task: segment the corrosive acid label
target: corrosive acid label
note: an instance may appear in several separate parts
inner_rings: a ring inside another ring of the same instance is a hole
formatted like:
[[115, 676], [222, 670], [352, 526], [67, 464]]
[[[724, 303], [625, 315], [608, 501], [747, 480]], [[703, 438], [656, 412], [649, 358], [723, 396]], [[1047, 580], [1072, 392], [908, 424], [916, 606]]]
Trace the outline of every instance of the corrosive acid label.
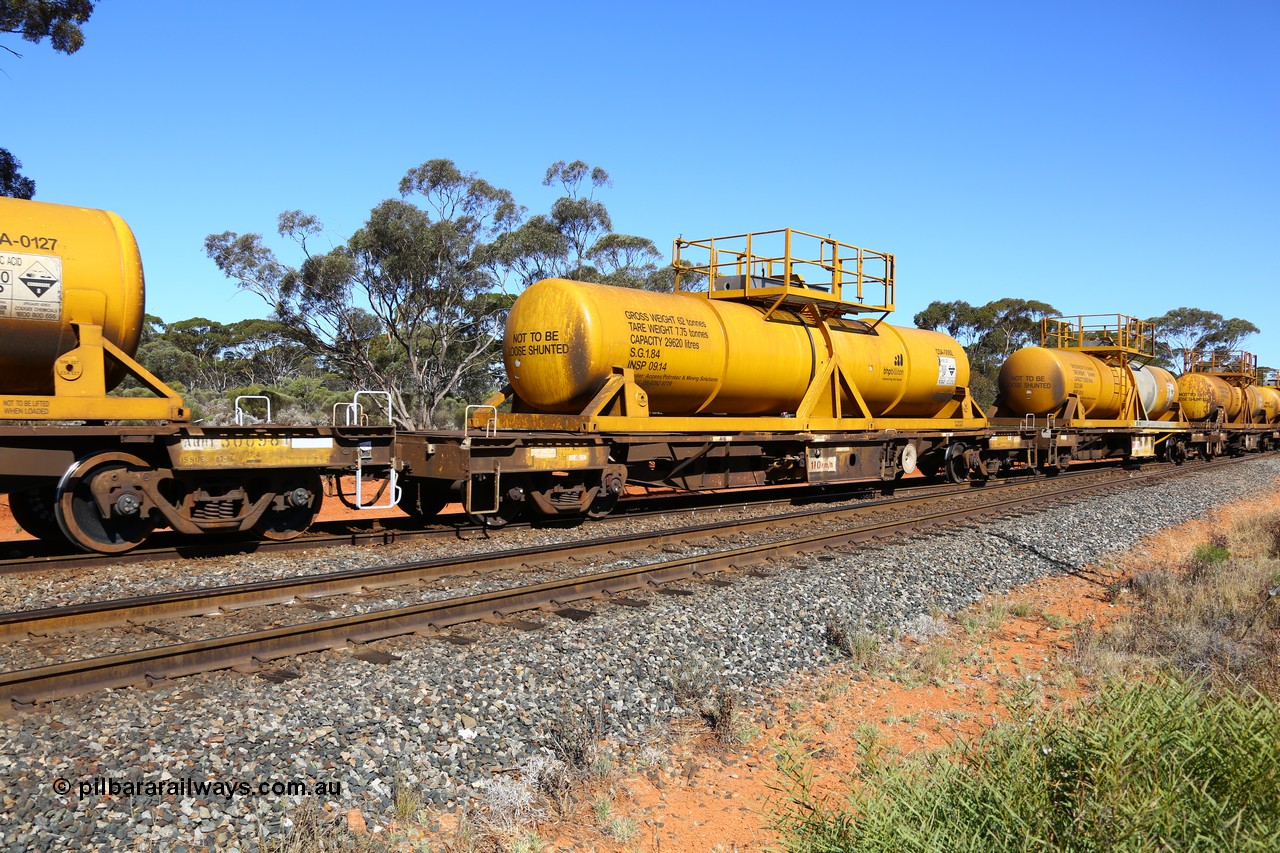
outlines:
[[937, 384], [940, 386], [956, 386], [957, 362], [956, 358], [948, 356], [938, 356], [938, 379]]
[[0, 252], [0, 318], [24, 319], [57, 322], [61, 319], [63, 294], [62, 283], [62, 260], [60, 256], [7, 252]]

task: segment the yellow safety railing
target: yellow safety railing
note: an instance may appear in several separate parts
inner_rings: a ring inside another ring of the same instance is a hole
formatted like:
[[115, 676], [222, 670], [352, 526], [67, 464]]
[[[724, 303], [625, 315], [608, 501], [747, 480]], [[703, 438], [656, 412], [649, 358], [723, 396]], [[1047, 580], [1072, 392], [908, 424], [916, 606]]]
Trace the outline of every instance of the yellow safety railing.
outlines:
[[1061, 349], [1076, 349], [1096, 351], [1122, 351], [1135, 356], [1151, 359], [1156, 358], [1156, 340], [1154, 324], [1122, 314], [1094, 314], [1069, 317], [1043, 318], [1041, 322], [1041, 345], [1048, 348]]
[[782, 229], [698, 240], [675, 239], [672, 263], [676, 273], [675, 290], [705, 291], [709, 298], [771, 302], [777, 304], [812, 304], [844, 313], [891, 312], [894, 308], [894, 255], [871, 250], [794, 229]]
[[1258, 375], [1256, 355], [1242, 350], [1215, 349], [1207, 352], [1191, 351], [1184, 353], [1184, 373], [1201, 373], [1240, 377], [1255, 382]]

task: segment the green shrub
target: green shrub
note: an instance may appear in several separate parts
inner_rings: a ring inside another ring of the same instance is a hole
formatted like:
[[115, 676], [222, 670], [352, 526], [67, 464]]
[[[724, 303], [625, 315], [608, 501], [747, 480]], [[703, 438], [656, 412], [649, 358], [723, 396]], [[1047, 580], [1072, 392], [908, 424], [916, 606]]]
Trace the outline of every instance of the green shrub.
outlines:
[[1006, 724], [993, 728], [970, 748], [898, 762], [868, 762], [847, 803], [835, 809], [813, 799], [804, 768], [785, 767], [793, 785], [775, 825], [792, 851], [1221, 851], [1280, 850], [1280, 705], [1258, 694], [1206, 690], [1198, 684], [1167, 677], [1152, 684], [1109, 683], [1095, 700], [1074, 715], [1052, 717], [1040, 727]]

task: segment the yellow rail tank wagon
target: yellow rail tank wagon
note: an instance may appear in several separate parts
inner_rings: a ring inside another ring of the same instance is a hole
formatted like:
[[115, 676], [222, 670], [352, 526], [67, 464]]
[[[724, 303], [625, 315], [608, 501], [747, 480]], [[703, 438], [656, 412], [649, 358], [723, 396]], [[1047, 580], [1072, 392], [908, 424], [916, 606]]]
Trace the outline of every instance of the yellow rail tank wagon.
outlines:
[[1186, 419], [1195, 425], [1200, 432], [1213, 434], [1220, 437], [1210, 451], [1236, 454], [1250, 451], [1270, 450], [1280, 445], [1280, 429], [1275, 428], [1280, 410], [1280, 390], [1261, 384], [1255, 355], [1248, 352], [1218, 349], [1206, 352], [1189, 352], [1184, 357], [1184, 372], [1178, 379], [1178, 400]]
[[692, 490], [898, 478], [919, 468], [930, 474], [943, 468], [963, 478], [983, 439], [985, 416], [975, 409], [968, 390], [969, 362], [959, 342], [938, 332], [893, 326], [883, 321], [894, 308], [895, 256], [790, 229], [674, 243], [675, 292], [656, 293], [560, 279], [535, 282], [514, 302], [502, 341], [508, 387], [474, 411], [465, 452], [440, 435], [401, 436], [398, 442], [410, 489], [419, 488], [422, 507], [438, 506], [456, 485], [467, 512], [495, 527], [524, 512], [543, 515], [608, 513], [627, 484]]
[[[998, 398], [988, 413], [994, 432], [990, 445], [1022, 450], [1028, 463], [1050, 473], [1063, 470], [1073, 461], [1115, 460], [1136, 462], [1164, 455], [1179, 421], [1176, 378], [1168, 371], [1156, 365], [1156, 331], [1151, 324], [1124, 314], [1095, 314], [1041, 319], [1041, 345], [1022, 348], [1008, 356], [997, 378]], [[1177, 440], [1176, 462], [1186, 458], [1185, 447]]]
[[[206, 426], [193, 423], [182, 397], [134, 360], [144, 317], [144, 277], [139, 250], [129, 226], [113, 212], [0, 197], [0, 485], [20, 526], [43, 540], [68, 541], [85, 550], [116, 554], [136, 547], [162, 526], [185, 534], [242, 533], [282, 540], [303, 533], [321, 507], [323, 475], [381, 473], [393, 476], [393, 430], [389, 426]], [[145, 391], [141, 397], [110, 393], [128, 376]]]

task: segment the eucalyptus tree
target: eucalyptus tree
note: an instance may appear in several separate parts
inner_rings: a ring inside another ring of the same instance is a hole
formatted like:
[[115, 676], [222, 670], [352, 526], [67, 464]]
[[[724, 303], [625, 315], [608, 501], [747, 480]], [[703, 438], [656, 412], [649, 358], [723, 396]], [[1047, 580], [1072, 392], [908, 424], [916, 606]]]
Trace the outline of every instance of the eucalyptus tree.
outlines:
[[1016, 349], [1040, 343], [1041, 319], [1061, 313], [1057, 309], [1045, 302], [1015, 298], [1003, 298], [988, 303], [980, 309], [985, 330], [980, 339], [984, 350], [998, 357], [1001, 362]]
[[292, 339], [287, 328], [279, 321], [251, 318], [229, 324], [227, 328], [231, 336], [231, 342], [224, 352], [224, 359], [233, 364], [246, 385], [283, 386], [304, 377], [313, 377], [321, 372], [315, 358], [307, 348]]
[[[93, 11], [96, 0], [0, 0], [0, 33], [18, 35], [28, 42], [38, 43], [48, 38], [54, 51], [70, 55], [83, 47], [84, 37], [81, 25], [87, 22]], [[22, 162], [6, 149], [0, 148], [0, 195], [25, 199], [33, 199], [35, 192], [35, 181], [21, 174]], [[22, 55], [10, 46], [0, 43], [0, 48], [20, 59]]]
[[614, 232], [612, 219], [605, 204], [596, 197], [596, 192], [613, 185], [605, 169], [576, 160], [571, 162], [557, 161], [548, 168], [542, 182], [544, 186], [559, 186], [564, 193], [553, 202], [548, 213], [534, 215], [497, 241], [495, 247], [496, 257], [521, 288], [544, 278], [558, 277], [630, 287], [670, 290], [670, 278], [658, 264], [663, 256], [649, 238]]
[[976, 308], [966, 301], [959, 300], [950, 302], [936, 301], [931, 303], [922, 311], [914, 315], [913, 322], [920, 328], [944, 332], [957, 340], [967, 349], [976, 342], [985, 329], [986, 320], [981, 309]]
[[[313, 252], [309, 243], [324, 230], [316, 217], [295, 210], [280, 214], [276, 231], [297, 244], [302, 260], [294, 266], [281, 261], [260, 235], [226, 232], [206, 237], [205, 250], [217, 266], [241, 288], [261, 296], [292, 339], [317, 354], [325, 366], [366, 387], [390, 392], [393, 418], [404, 429], [431, 426], [439, 404], [474, 372], [487, 369], [510, 297], [501, 292], [494, 268], [493, 241], [516, 225], [522, 212], [510, 193], [460, 169], [451, 161], [437, 158], [408, 171], [400, 183], [401, 197], [388, 199], [374, 207], [364, 225], [344, 243], [326, 252]], [[422, 208], [408, 200], [414, 197], [422, 199]]]
[[1041, 318], [1060, 313], [1053, 306], [1040, 301], [1011, 298], [1001, 298], [976, 307], [964, 301], [947, 302], [935, 301], [913, 317], [916, 325], [923, 328], [943, 331], [955, 338], [963, 345], [975, 370], [992, 377], [1008, 355], [1016, 349], [1039, 342]]
[[1154, 326], [1160, 354], [1166, 365], [1178, 370], [1182, 369], [1184, 357], [1187, 353], [1220, 350], [1229, 352], [1239, 350], [1244, 342], [1250, 335], [1259, 333], [1259, 328], [1250, 321], [1239, 318], [1226, 318], [1218, 313], [1198, 308], [1180, 307], [1148, 320]]
[[236, 285], [263, 298], [288, 337], [318, 356], [324, 368], [391, 394], [393, 418], [404, 428], [426, 427], [455, 414], [457, 396], [483, 393], [497, 384], [500, 365], [496, 343], [517, 290], [543, 277], [570, 277], [630, 286], [669, 287], [669, 279], [657, 266], [658, 252], [650, 239], [613, 232], [608, 209], [594, 194], [610, 184], [607, 172], [580, 161], [552, 163], [543, 184], [562, 188], [548, 213], [529, 216], [510, 193], [445, 159], [435, 159], [409, 170], [399, 183], [400, 196], [374, 206], [363, 226], [337, 247], [317, 253], [310, 246], [324, 230], [316, 217], [295, 210], [280, 214], [276, 232], [296, 244], [301, 259], [292, 265], [281, 260], [259, 234], [221, 233], [205, 238], [206, 253]]
[[962, 301], [935, 301], [914, 316], [914, 322], [920, 328], [942, 331], [957, 339], [968, 355], [971, 367], [970, 389], [976, 399], [983, 408], [996, 398], [998, 373], [1005, 359], [1015, 349], [1039, 342], [1040, 322], [1043, 317], [1059, 314], [1057, 309], [1043, 301], [1003, 298], [978, 306]]

